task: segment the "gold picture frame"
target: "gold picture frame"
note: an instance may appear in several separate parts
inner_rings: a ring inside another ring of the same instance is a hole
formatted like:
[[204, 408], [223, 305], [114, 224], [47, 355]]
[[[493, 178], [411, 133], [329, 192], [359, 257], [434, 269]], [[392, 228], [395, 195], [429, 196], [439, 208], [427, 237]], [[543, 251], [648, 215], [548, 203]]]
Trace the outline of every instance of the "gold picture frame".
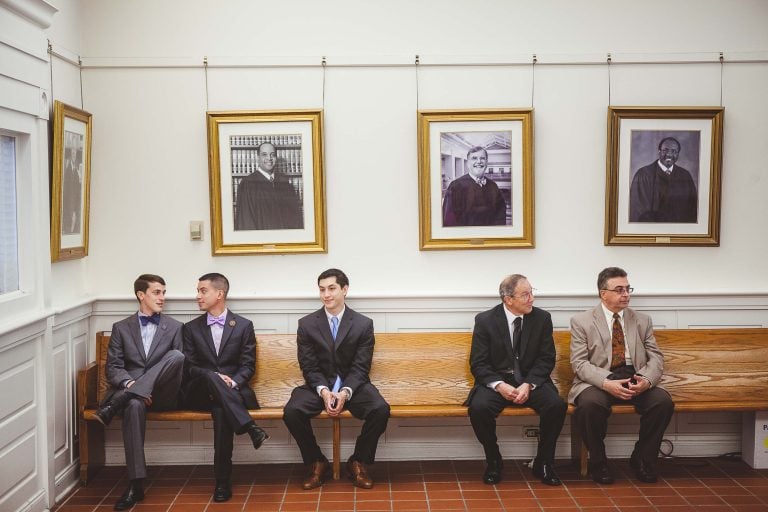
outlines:
[[533, 116], [533, 109], [478, 109], [474, 110], [422, 110], [417, 113], [419, 166], [419, 216], [420, 250], [534, 248]]
[[608, 107], [608, 128], [605, 245], [698, 246], [719, 246], [722, 154], [724, 107]]
[[65, 104], [58, 100], [54, 102], [51, 195], [51, 218], [50, 241], [52, 262], [82, 258], [88, 255], [89, 229], [89, 211], [92, 131], [92, 115], [84, 110]]
[[322, 110], [281, 110], [277, 111], [229, 111], [207, 112], [207, 121], [212, 244], [212, 255], [327, 253], [323, 153]]

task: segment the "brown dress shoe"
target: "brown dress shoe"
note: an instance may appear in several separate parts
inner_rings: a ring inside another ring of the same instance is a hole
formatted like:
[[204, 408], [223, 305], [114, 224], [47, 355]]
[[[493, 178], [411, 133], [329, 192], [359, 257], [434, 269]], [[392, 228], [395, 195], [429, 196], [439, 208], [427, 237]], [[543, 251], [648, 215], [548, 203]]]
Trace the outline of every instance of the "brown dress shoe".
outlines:
[[305, 490], [310, 490], [322, 486], [325, 480], [330, 465], [327, 460], [318, 460], [313, 463], [307, 476], [302, 483], [302, 488]]
[[350, 478], [355, 486], [366, 489], [371, 489], [373, 486], [373, 481], [369, 474], [365, 464], [359, 461], [350, 459], [347, 463], [347, 470]]

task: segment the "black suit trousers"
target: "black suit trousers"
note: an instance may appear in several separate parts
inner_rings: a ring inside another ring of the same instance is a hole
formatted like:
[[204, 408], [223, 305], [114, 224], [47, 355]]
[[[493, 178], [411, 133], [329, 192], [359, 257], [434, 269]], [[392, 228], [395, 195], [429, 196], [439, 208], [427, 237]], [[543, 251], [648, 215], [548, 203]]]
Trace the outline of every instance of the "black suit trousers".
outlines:
[[216, 480], [230, 481], [232, 469], [233, 435], [244, 433], [249, 425], [253, 423], [243, 396], [239, 391], [229, 387], [216, 372], [211, 371], [199, 380], [198, 384], [186, 398], [187, 404], [190, 408], [200, 410], [211, 410], [214, 430], [214, 472]]
[[[367, 383], [359, 386], [345, 406], [356, 418], [364, 420], [361, 432], [357, 439], [354, 452], [350, 458], [368, 464], [374, 463], [378, 440], [386, 429], [391, 409], [374, 385]], [[324, 411], [324, 403], [316, 391], [305, 385], [294, 389], [289, 400], [284, 409], [283, 420], [299, 446], [304, 464], [326, 459], [318, 445], [311, 426], [311, 418]]]
[[618, 399], [601, 389], [591, 386], [579, 394], [575, 401], [577, 407], [573, 417], [573, 421], [589, 452], [590, 462], [593, 466], [607, 463], [604, 441], [607, 431], [607, 421], [611, 413], [611, 406], [615, 404], [632, 404], [641, 416], [638, 440], [633, 451], [633, 457], [639, 457], [647, 467], [654, 468], [663, 436], [674, 412], [674, 404], [668, 392], [658, 387], [652, 388], [628, 401]]
[[[540, 432], [536, 458], [548, 462], [553, 462], [555, 454], [556, 443], [563, 425], [567, 409], [567, 405], [559, 395], [555, 386], [549, 381], [531, 391], [526, 404], [518, 405], [505, 399], [502, 395], [484, 385], [477, 386], [473, 391], [468, 403], [470, 420], [476, 436], [483, 447], [487, 461], [496, 460], [502, 460], [496, 436], [496, 419], [505, 407], [532, 407], [540, 416], [539, 428]], [[511, 384], [517, 386], [516, 382]]]

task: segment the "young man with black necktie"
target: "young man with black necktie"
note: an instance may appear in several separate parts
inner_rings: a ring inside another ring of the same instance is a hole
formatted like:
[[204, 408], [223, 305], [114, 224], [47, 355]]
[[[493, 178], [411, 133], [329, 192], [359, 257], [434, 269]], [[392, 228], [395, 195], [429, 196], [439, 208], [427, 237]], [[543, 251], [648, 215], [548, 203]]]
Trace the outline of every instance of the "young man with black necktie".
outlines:
[[165, 282], [162, 277], [151, 274], [143, 274], [134, 281], [134, 292], [139, 304], [138, 312], [113, 325], [109, 342], [105, 376], [112, 387], [102, 405], [96, 412], [96, 419], [107, 426], [118, 413], [123, 413], [122, 428], [129, 487], [114, 506], [114, 510], [127, 510], [144, 499], [143, 481], [147, 474], [144, 450], [144, 439], [147, 409], [155, 411], [175, 408], [182, 378], [183, 362], [181, 330], [182, 325], [179, 321], [162, 314], [166, 290]]
[[199, 308], [204, 314], [185, 324], [183, 330], [183, 345], [186, 358], [183, 391], [186, 406], [192, 409], [211, 411], [214, 429], [214, 470], [216, 482], [213, 497], [214, 502], [228, 501], [232, 497], [231, 484], [233, 438], [235, 434], [248, 434], [256, 450], [270, 437], [251, 420], [248, 410], [260, 407], [249, 383], [255, 372], [255, 332], [251, 321], [227, 309], [226, 300], [230, 284], [224, 275], [217, 273], [209, 273], [200, 277], [197, 287], [197, 300]]

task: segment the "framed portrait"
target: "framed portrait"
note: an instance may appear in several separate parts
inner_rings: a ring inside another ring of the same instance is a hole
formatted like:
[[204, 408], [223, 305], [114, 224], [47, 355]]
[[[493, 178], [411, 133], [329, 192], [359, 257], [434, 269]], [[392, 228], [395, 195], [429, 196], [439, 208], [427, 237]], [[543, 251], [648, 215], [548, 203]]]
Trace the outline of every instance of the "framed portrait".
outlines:
[[88, 253], [90, 175], [92, 120], [92, 114], [55, 100], [54, 104], [51, 194], [51, 262], [85, 257]]
[[235, 111], [207, 113], [212, 244], [212, 255], [272, 254], [287, 253], [327, 253], [324, 193], [322, 122], [322, 110], [286, 110], [282, 111]]
[[608, 122], [606, 213], [605, 245], [715, 246], [719, 244], [722, 152], [724, 107], [609, 107]]
[[516, 248], [534, 248], [533, 118], [533, 109], [492, 109], [488, 110], [424, 110], [418, 112], [419, 194], [420, 250]]

